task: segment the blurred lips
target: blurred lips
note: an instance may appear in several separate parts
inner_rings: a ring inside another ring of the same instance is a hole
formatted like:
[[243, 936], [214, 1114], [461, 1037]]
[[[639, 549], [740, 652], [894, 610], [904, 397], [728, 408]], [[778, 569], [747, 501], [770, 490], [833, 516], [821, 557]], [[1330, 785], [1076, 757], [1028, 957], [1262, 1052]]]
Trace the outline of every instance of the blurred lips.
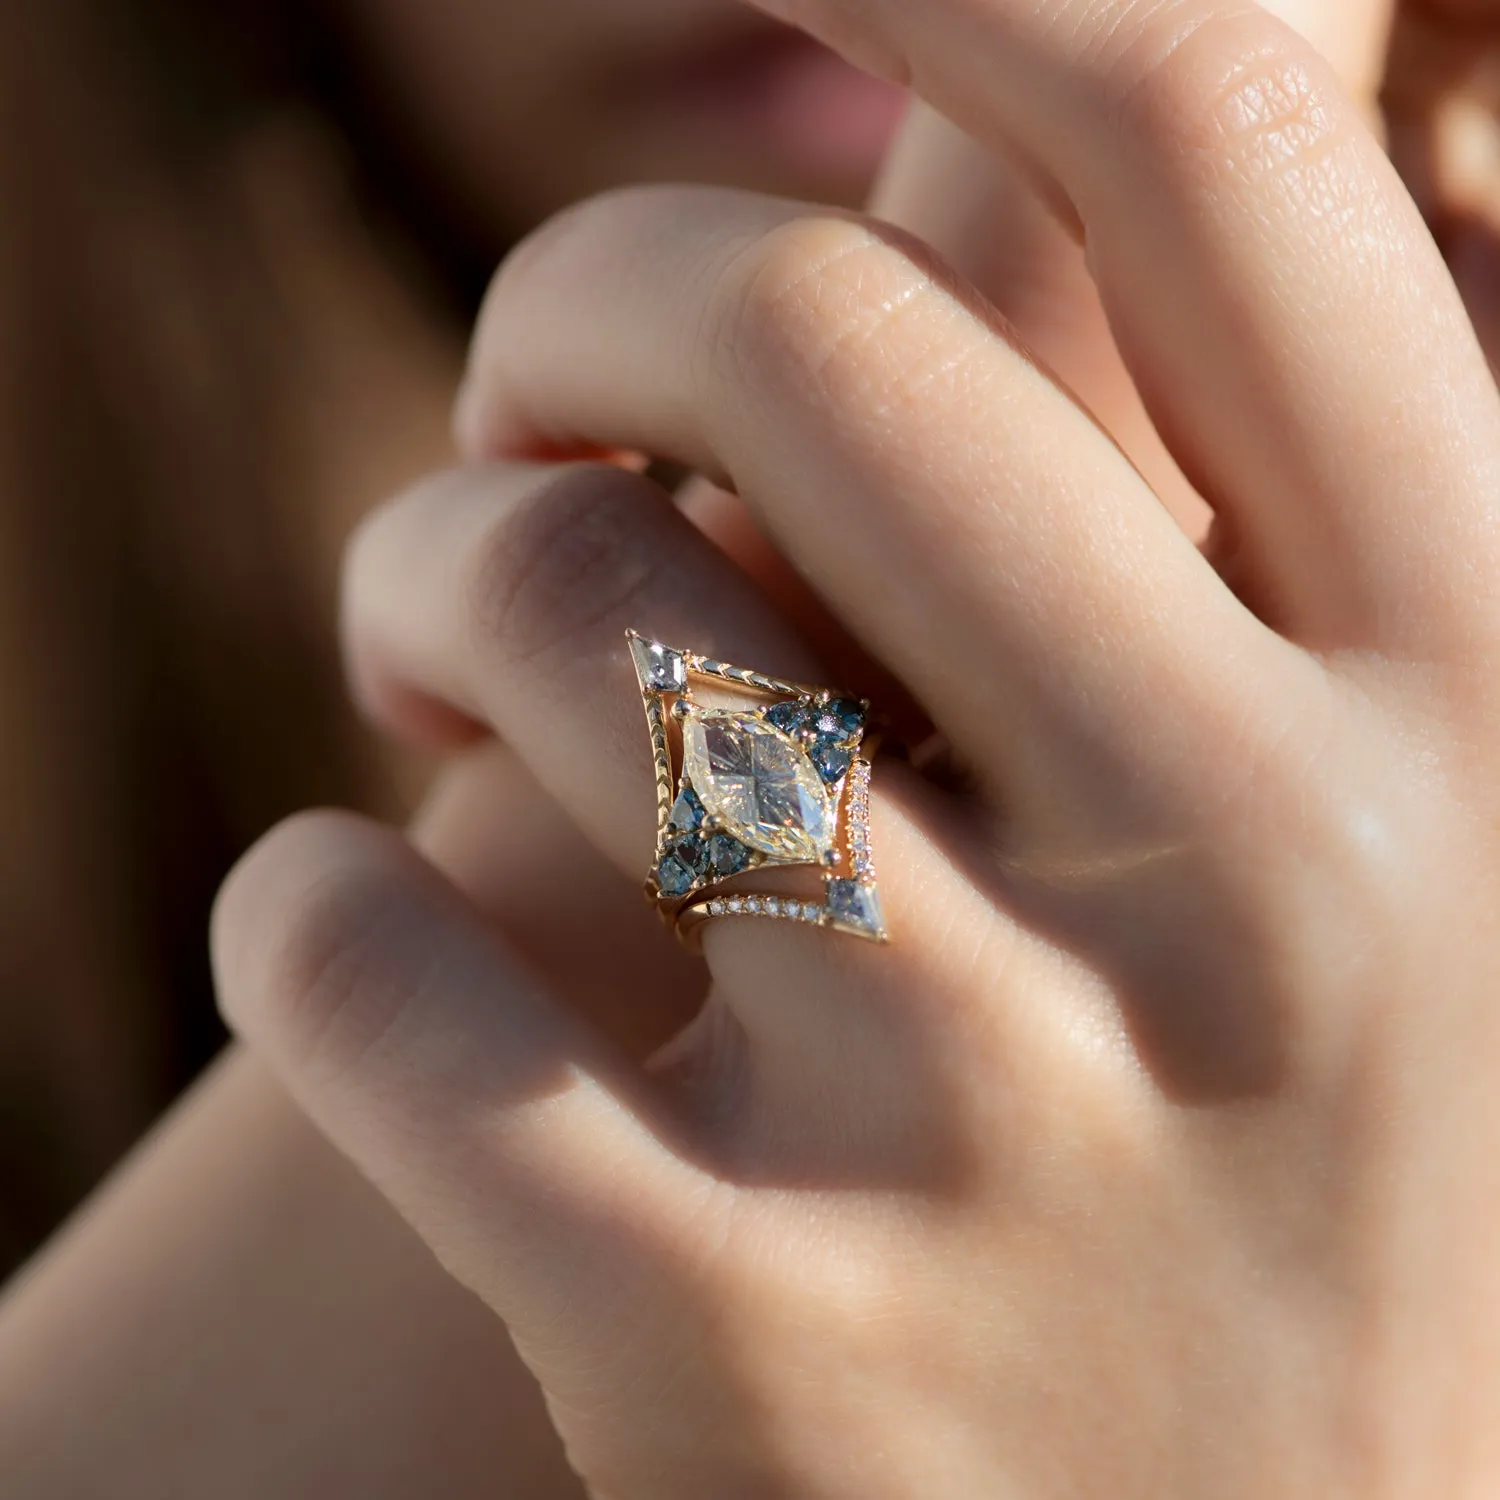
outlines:
[[630, 93], [636, 107], [723, 140], [725, 146], [790, 158], [805, 170], [843, 177], [873, 174], [900, 121], [906, 105], [905, 90], [862, 73], [803, 35], [787, 28], [767, 26], [685, 50], [663, 64], [636, 71]]

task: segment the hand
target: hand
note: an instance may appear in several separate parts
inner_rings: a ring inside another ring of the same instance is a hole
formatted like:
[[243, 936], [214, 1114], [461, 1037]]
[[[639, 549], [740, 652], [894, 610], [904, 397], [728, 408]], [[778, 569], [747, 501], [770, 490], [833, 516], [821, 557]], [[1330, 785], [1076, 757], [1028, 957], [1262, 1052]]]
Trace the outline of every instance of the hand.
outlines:
[[215, 938], [225, 1009], [312, 1114], [509, 1326], [588, 1485], [609, 1500], [750, 1496], [1483, 1496], [1495, 1490], [1500, 1273], [1493, 1264], [1496, 1034], [1495, 609], [1500, 422], [1493, 385], [1444, 264], [1374, 140], [1311, 52], [1260, 13], [842, 0], [789, 1], [783, 11], [920, 90], [982, 140], [1015, 156], [1077, 217], [1119, 346], [1174, 461], [1216, 505], [1215, 570], [1162, 510], [1138, 471], [968, 286], [910, 236], [854, 217], [710, 190], [642, 190], [589, 203], [533, 237], [500, 273], [477, 343], [463, 429], [491, 461], [435, 481], [368, 527], [349, 564], [349, 628], [367, 700], [398, 725], [452, 713], [497, 730], [615, 863], [635, 871], [651, 844], [653, 789], [621, 633], [627, 625], [794, 677], [824, 678], [818, 650], [641, 476], [566, 456], [603, 447], [661, 452], [732, 486], [849, 633], [923, 704], [972, 772], [962, 794], [886, 769], [874, 819], [894, 946], [879, 950], [792, 926], [720, 921], [707, 930], [713, 990], [697, 1021], [642, 1069], [558, 1001], [546, 965], [525, 961], [393, 834], [338, 816], [301, 819], [256, 851], [225, 892]]

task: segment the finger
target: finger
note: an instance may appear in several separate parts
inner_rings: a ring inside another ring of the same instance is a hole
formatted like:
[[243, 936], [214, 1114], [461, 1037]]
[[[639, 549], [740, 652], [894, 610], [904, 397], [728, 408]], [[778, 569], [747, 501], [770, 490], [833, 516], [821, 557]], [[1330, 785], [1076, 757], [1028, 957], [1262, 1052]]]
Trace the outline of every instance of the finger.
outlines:
[[603, 858], [553, 797], [548, 796], [511, 747], [491, 741], [457, 759], [442, 775], [412, 829], [413, 844], [495, 924], [523, 962], [547, 982], [548, 990], [629, 1057], [642, 1062], [688, 1024], [706, 998], [707, 974], [702, 961], [687, 952], [643, 899], [639, 868], [625, 874]]
[[1206, 0], [1147, 6], [947, 0], [915, 7], [888, 0], [760, 0], [762, 7], [812, 30], [859, 62], [902, 80], [987, 144], [1020, 153], [1061, 187], [1086, 232], [1088, 255], [1122, 353], [1175, 457], [1229, 525], [1256, 598], [1272, 618], [1303, 639], [1327, 647], [1385, 641], [1419, 645], [1481, 626], [1489, 603], [1451, 585], [1456, 559], [1489, 572], [1500, 546], [1489, 508], [1500, 472], [1494, 390], [1449, 275], [1399, 180], [1324, 61], [1286, 26], [1254, 7], [1226, 10]]
[[[428, 695], [492, 726], [590, 842], [639, 884], [656, 847], [657, 801], [651, 741], [626, 640], [627, 628], [642, 625], [665, 640], [796, 681], [828, 682], [806, 646], [659, 488], [641, 476], [606, 467], [515, 464], [456, 472], [429, 483], [371, 518], [350, 550], [345, 593], [345, 633], [363, 693], [385, 701], [384, 682], [398, 683], [397, 703]], [[858, 966], [838, 950], [853, 945], [814, 926], [740, 918], [710, 922], [704, 945], [720, 996], [766, 1056], [825, 1051], [852, 1028], [869, 1030], [865, 991], [826, 983], [832, 966]], [[907, 811], [908, 786], [893, 797], [886, 773], [871, 811], [882, 859], [890, 862], [881, 884], [888, 921], [898, 926], [953, 879], [944, 857], [916, 827], [921, 813]], [[568, 872], [570, 841], [530, 846], [531, 865], [544, 875]], [[764, 872], [763, 881], [786, 880], [788, 894], [815, 895], [816, 876], [796, 869]]]
[[702, 1189], [697, 1172], [662, 1144], [638, 1088], [599, 1039], [560, 1007], [481, 919], [398, 835], [347, 815], [303, 815], [270, 835], [232, 874], [215, 910], [213, 938], [219, 994], [229, 1023], [265, 1057], [307, 1114], [386, 1194], [451, 1269], [504, 1317], [531, 1364], [546, 1367], [549, 1346], [591, 1308], [605, 1314], [614, 1299], [644, 1296], [654, 1272], [641, 1248]]
[[1161, 441], [1121, 359], [1080, 244], [1016, 163], [978, 142], [919, 100], [910, 110], [871, 199], [870, 212], [919, 236], [969, 279], [999, 309], [1021, 343], [1068, 388], [1122, 447], [1184, 530], [1197, 540], [1205, 537], [1211, 515]]
[[349, 549], [344, 588], [344, 634], [356, 689], [377, 715], [390, 713], [411, 696], [435, 699], [495, 729], [545, 789], [619, 869], [640, 877], [655, 845], [656, 797], [649, 735], [626, 643], [627, 629], [798, 680], [820, 680], [806, 648], [730, 562], [675, 510], [665, 491], [639, 475], [600, 465], [555, 466], [515, 464], [459, 471], [431, 481], [372, 516]]
[[615, 194], [580, 207], [535, 236], [496, 277], [474, 347], [466, 406], [468, 441], [496, 453], [578, 441], [642, 447], [731, 481], [777, 545], [871, 652], [892, 668], [1016, 818], [1053, 831], [1120, 813], [1122, 782], [1136, 795], [1203, 771], [1199, 746], [1167, 756], [1139, 704], [1196, 699], [1206, 719], [1243, 718], [1258, 663], [1282, 645], [1244, 614], [1115, 446], [1011, 339], [997, 317], [960, 280], [886, 227], [737, 193], [661, 188]]
[[1329, 63], [1346, 93], [1374, 127], [1379, 117], [1377, 101], [1386, 68], [1391, 27], [1397, 7], [1395, 0], [1267, 0], [1264, 9], [1293, 28]]

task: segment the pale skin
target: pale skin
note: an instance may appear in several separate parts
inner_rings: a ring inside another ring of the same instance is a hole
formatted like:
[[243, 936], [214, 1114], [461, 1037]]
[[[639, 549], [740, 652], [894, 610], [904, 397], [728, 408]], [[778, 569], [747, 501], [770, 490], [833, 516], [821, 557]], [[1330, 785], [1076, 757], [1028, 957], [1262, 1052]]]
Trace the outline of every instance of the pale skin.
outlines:
[[914, 241], [875, 224], [745, 195], [661, 188], [597, 200], [541, 231], [501, 271], [478, 335], [458, 430], [476, 461], [403, 499], [365, 529], [349, 563], [348, 629], [365, 699], [399, 727], [425, 699], [498, 731], [622, 869], [648, 845], [652, 805], [619, 638], [627, 624], [817, 681], [819, 653], [646, 483], [618, 469], [521, 462], [600, 447], [661, 452], [729, 484], [851, 634], [921, 700], [972, 774], [963, 797], [888, 772], [874, 819], [898, 950], [834, 946], [822, 934], [721, 923], [707, 938], [713, 988], [700, 1021], [644, 1072], [620, 1057], [392, 835], [346, 819], [305, 818], [254, 854], [224, 898], [217, 948], [228, 1011], [306, 1107], [510, 1327], [585, 1482], [598, 1495], [1233, 1494], [1482, 1495], [1495, 1485], [1496, 1293], [1489, 1180], [1494, 1055], [1491, 633], [1500, 409], [1465, 310], [1415, 208], [1322, 60], [1262, 13], [1180, 9], [1070, 16], [992, 5], [843, 7], [831, 0], [794, 13], [872, 68], [905, 79], [989, 144], [1024, 156], [1076, 213], [1116, 339], [1174, 458], [1218, 511], [1220, 576], [1012, 329]]
[[[518, 1335], [597, 1494], [884, 1494], [937, 1485], [952, 1493], [1480, 1493], [1493, 1478], [1483, 1439], [1494, 1369], [1484, 1248], [1488, 1033], [1482, 911], [1491, 877], [1477, 823], [1486, 732], [1482, 498], [1492, 399], [1442, 270], [1405, 229], [1383, 329], [1421, 332], [1420, 366], [1358, 387], [1421, 424], [1404, 484], [1368, 412], [1357, 440], [1323, 431], [1336, 414], [1251, 377], [1284, 366], [1267, 334], [1229, 422], [1201, 363], [1174, 383], [1208, 408], [1181, 425], [1306, 471], [1245, 484], [1189, 466], [1266, 555], [1235, 580], [1284, 634], [1244, 613], [1156, 513], [1144, 486], [984, 313], [959, 308], [910, 253], [842, 218], [730, 195], [652, 194], [592, 204], [598, 234], [553, 227], [502, 273], [479, 343], [464, 431], [492, 464], [408, 499], [369, 529], [350, 566], [350, 632], [372, 707], [407, 733], [442, 728], [433, 703], [494, 728], [569, 800], [628, 886], [650, 844], [649, 782], [619, 632], [633, 622], [775, 669], [820, 674], [819, 648], [743, 587], [684, 587], [687, 559], [709, 579], [720, 565], [639, 481], [587, 468], [549, 476], [510, 460], [542, 437], [660, 450], [728, 478], [857, 634], [895, 664], [980, 769], [980, 792], [963, 806], [887, 778], [876, 829], [901, 950], [828, 949], [822, 934], [716, 931], [711, 1010], [670, 1073], [643, 1085], [627, 1061], [673, 1029], [667, 1013], [615, 1054], [575, 1027], [558, 996], [629, 1014], [638, 1001], [578, 970], [565, 975], [514, 894], [536, 841], [510, 852], [473, 822], [516, 772], [469, 768], [420, 842], [490, 913], [488, 933], [396, 844], [358, 824], [302, 822], [262, 850], [228, 898], [221, 930], [227, 1004], [304, 1104]], [[1196, 512], [1108, 354], [1075, 259], [1053, 285], [1058, 236], [1043, 220], [1002, 276], [931, 192], [937, 163], [981, 164], [927, 121], [888, 176], [880, 208], [977, 276], [1023, 340], [1080, 391], [1190, 524]], [[725, 247], [766, 286], [820, 278], [804, 324], [742, 326], [786, 342], [719, 411], [672, 400], [675, 347], [656, 344], [687, 279], [735, 303]], [[441, 581], [478, 576], [504, 596], [517, 544], [543, 526], [537, 484], [581, 506], [610, 541], [608, 580], [640, 581], [623, 622], [544, 584], [507, 611], [456, 615]], [[900, 622], [861, 615], [861, 569], [810, 546], [820, 507], [859, 496], [858, 546], [895, 541], [912, 596], [972, 613]], [[979, 115], [966, 123], [1027, 147], [1079, 208], [1096, 251], [1140, 272], [1105, 185], [1083, 193], [1055, 139]], [[300, 994], [298, 949], [348, 940], [375, 984], [348, 985], [341, 1025], [314, 1047], [299, 1029], [340, 986]], [[366, 1223], [362, 1255], [387, 1245], [397, 1284], [444, 1302], [407, 1238], [351, 1186], [326, 1225]], [[936, 104], [964, 97], [945, 6], [927, 35], [878, 38], [919, 57]], [[856, 314], [873, 328], [827, 403], [796, 371]], [[569, 702], [535, 695], [516, 637], [570, 633]], [[1411, 214], [1351, 125], [1335, 141], [1398, 229]], [[373, 989], [406, 1002], [379, 1046], [346, 1057]], [[1336, 257], [1289, 282], [1313, 319], [1350, 269]], [[1284, 401], [1320, 420], [1253, 446], [1239, 427]], [[291, 927], [290, 904], [308, 886], [338, 893], [329, 927]], [[908, 644], [924, 628], [983, 646], [948, 682], [942, 653]], [[92, 1269], [54, 1261], [55, 1308], [116, 1260], [101, 1237]], [[591, 332], [543, 364], [526, 318]], [[646, 1090], [676, 1155], [609, 1097]], [[357, 1371], [372, 1321], [357, 1312], [328, 1339]], [[1026, 77], [1077, 86], [1069, 59], [1021, 52]], [[22, 1295], [12, 1325], [60, 1351], [60, 1332]], [[657, 1336], [689, 1331], [703, 1295], [730, 1311], [684, 1349]], [[413, 949], [446, 955], [440, 988], [402, 970]], [[786, 400], [775, 443], [735, 416]], [[1425, 495], [1418, 551], [1390, 493]], [[1215, 278], [1175, 264], [1171, 290], [1214, 297]], [[601, 298], [585, 317], [549, 314], [582, 281]], [[1346, 317], [1313, 354], [1360, 354]], [[1247, 178], [1256, 224], [1275, 221], [1265, 178]], [[421, 1413], [424, 1391], [406, 1390], [370, 1411]], [[478, 1335], [475, 1370], [500, 1382], [504, 1364]], [[242, 1065], [240, 1101], [276, 1097]], [[676, 958], [644, 937], [638, 973]], [[974, 555], [896, 526], [969, 537]], [[974, 216], [1016, 191], [996, 173]], [[985, 476], [929, 470], [948, 451]], [[227, 1084], [198, 1108], [235, 1118]], [[687, 1300], [672, 1274], [687, 1260], [701, 1275]], [[1126, 299], [1152, 325], [1149, 278]], [[1436, 391], [1462, 410], [1409, 414]], [[451, 1337], [481, 1310], [455, 1297]], [[710, 1413], [657, 1400], [687, 1391]], [[878, 1474], [847, 1462], [879, 1450]]]

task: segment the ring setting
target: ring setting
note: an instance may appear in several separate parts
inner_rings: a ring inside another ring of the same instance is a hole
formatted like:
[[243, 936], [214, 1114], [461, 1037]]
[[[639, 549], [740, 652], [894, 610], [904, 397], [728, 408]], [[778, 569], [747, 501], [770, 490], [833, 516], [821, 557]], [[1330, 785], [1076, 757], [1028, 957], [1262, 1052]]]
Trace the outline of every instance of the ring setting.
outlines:
[[[752, 916], [815, 925], [880, 943], [888, 941], [870, 845], [869, 794], [873, 745], [869, 701], [785, 681], [672, 647], [632, 631], [627, 637], [647, 716], [655, 763], [658, 810], [657, 849], [646, 892], [684, 939], [691, 942], [704, 921], [712, 918]], [[814, 897], [727, 889], [724, 884], [750, 872], [795, 867], [816, 869], [822, 890]]]

